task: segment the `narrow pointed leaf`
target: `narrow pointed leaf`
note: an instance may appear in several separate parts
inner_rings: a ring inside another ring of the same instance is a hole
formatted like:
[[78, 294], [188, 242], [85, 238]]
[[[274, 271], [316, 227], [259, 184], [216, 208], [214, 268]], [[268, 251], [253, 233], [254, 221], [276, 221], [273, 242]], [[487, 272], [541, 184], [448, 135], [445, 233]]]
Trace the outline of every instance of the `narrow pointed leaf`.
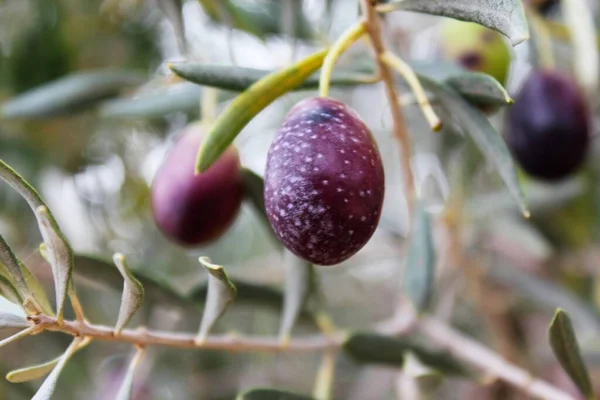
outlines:
[[70, 358], [76, 350], [83, 339], [80, 337], [76, 337], [66, 351], [61, 357], [59, 361], [38, 390], [32, 399], [33, 400], [50, 400], [55, 390], [57, 381], [60, 375], [66, 364]]
[[298, 86], [310, 75], [320, 68], [328, 50], [322, 50], [293, 64], [285, 69], [269, 74], [254, 84], [230, 103], [228, 107], [219, 117], [209, 132], [199, 151], [196, 166], [196, 172], [205, 172], [229, 146], [250, 120], [271, 103], [282, 95]]
[[515, 102], [509, 95], [503, 86], [494, 78], [487, 74], [474, 72], [469, 72], [452, 76], [446, 79], [445, 82], [469, 101], [473, 103], [480, 103], [492, 105], [508, 105]]
[[229, 279], [223, 267], [219, 265], [212, 264], [208, 258], [200, 256], [199, 261], [209, 273], [207, 294], [205, 306], [198, 337], [198, 340], [201, 341], [205, 339], [214, 324], [223, 314], [231, 303], [235, 298], [237, 293], [234, 285]]
[[47, 255], [52, 271], [54, 279], [56, 298], [56, 312], [58, 319], [62, 318], [65, 302], [67, 298], [68, 288], [70, 282], [73, 265], [73, 252], [68, 242], [63, 234], [58, 227], [56, 222], [49, 212], [46, 206], [40, 206], [35, 210], [43, 240], [46, 245]]
[[44, 288], [35, 276], [29, 270], [23, 263], [20, 263], [21, 270], [25, 281], [32, 295], [41, 308], [45, 314], [50, 316], [54, 316], [54, 312], [51, 305]]
[[11, 283], [13, 282], [20, 295], [23, 300], [28, 297], [32, 296], [27, 285], [18, 261], [16, 257], [2, 236], [0, 234], [0, 261], [9, 274], [12, 279]]
[[[35, 380], [43, 377], [49, 374], [56, 366], [64, 355], [62, 355], [44, 363], [15, 370], [8, 373], [6, 377], [7, 380], [12, 383], [20, 383]], [[77, 347], [76, 351], [80, 350], [92, 341], [88, 339], [84, 339]]]
[[421, 83], [436, 96], [440, 103], [473, 140], [488, 160], [494, 164], [499, 174], [524, 215], [529, 216], [528, 207], [517, 177], [514, 163], [509, 149], [501, 136], [495, 129], [483, 113], [471, 105], [453, 90], [443, 85], [438, 84], [430, 79], [421, 76]]
[[33, 333], [37, 328], [36, 326], [30, 326], [11, 336], [0, 341], [0, 347], [2, 347], [6, 345], [19, 340]]
[[424, 13], [441, 16], [477, 23], [499, 32], [509, 38], [513, 46], [525, 41], [529, 38], [529, 29], [523, 5], [521, 0], [404, 0], [393, 2], [393, 7], [403, 10]]
[[549, 336], [550, 344], [555, 355], [564, 370], [568, 374], [584, 396], [589, 399], [595, 399], [589, 373], [580, 353], [579, 345], [569, 316], [563, 309], [557, 309], [549, 328]]
[[431, 398], [434, 391], [440, 387], [444, 380], [444, 376], [440, 372], [433, 369], [422, 363], [417, 356], [410, 352], [405, 355], [405, 361], [402, 372], [403, 383], [409, 386], [408, 390], [412, 390], [418, 396], [414, 398], [427, 399]]
[[136, 370], [142, 360], [145, 353], [145, 348], [138, 348], [133, 358], [130, 363], [118, 393], [115, 398], [115, 400], [129, 400], [132, 398], [132, 394], [134, 377]]
[[282, 390], [269, 388], [255, 388], [242, 393], [237, 396], [235, 400], [316, 400], [311, 397]]
[[3, 271], [0, 275], [0, 295], [7, 298], [10, 301], [19, 304], [23, 304], [23, 300], [18, 290], [15, 286], [14, 282], [8, 273]]
[[449, 353], [429, 349], [407, 338], [395, 338], [376, 334], [366, 333], [356, 333], [349, 337], [343, 347], [344, 351], [354, 360], [359, 363], [368, 364], [386, 365], [399, 368], [404, 365], [406, 353], [410, 352], [417, 356], [422, 363], [440, 372], [451, 375], [467, 376], [473, 374], [470, 370]]
[[301, 259], [286, 249], [284, 252], [283, 265], [285, 272], [285, 279], [284, 302], [279, 332], [279, 336], [282, 341], [289, 338], [294, 325], [310, 294], [312, 281], [313, 267], [311, 263]]
[[98, 111], [100, 117], [110, 119], [161, 119], [170, 114], [178, 112], [186, 113], [196, 115], [200, 108], [201, 88], [192, 83], [184, 82], [139, 93], [133, 95], [128, 97], [117, 98], [105, 101], [100, 104]]
[[[261, 79], [270, 74], [277, 72], [272, 70], [257, 69], [227, 65], [208, 64], [195, 62], [179, 62], [169, 64], [169, 68], [178, 76], [189, 81], [200, 85], [213, 87], [236, 92], [241, 92], [246, 90]], [[365, 84], [373, 83], [372, 77], [358, 72], [348, 71], [337, 71], [332, 74], [330, 86], [355, 86]], [[316, 89], [319, 87], [319, 74], [313, 74], [301, 83], [289, 91], [294, 91]]]
[[145, 76], [134, 72], [128, 71], [107, 70], [75, 73], [40, 86], [21, 94], [5, 103], [0, 110], [0, 118], [11, 119], [35, 119], [66, 115], [82, 111], [94, 105], [100, 100], [115, 96], [126, 87], [137, 86], [146, 80]]
[[406, 269], [404, 273], [403, 286], [405, 292], [418, 312], [425, 311], [429, 305], [433, 293], [434, 273], [436, 258], [436, 254], [433, 241], [433, 235], [430, 217], [421, 203], [417, 203], [408, 252]]
[[131, 319], [134, 313], [138, 310], [142, 303], [144, 298], [144, 289], [141, 283], [134, 276], [131, 272], [128, 266], [124, 254], [116, 253], [113, 258], [114, 262], [122, 276], [124, 280], [121, 304], [118, 319], [115, 327], [116, 332], [120, 332], [127, 324]]
[[0, 329], [7, 328], [26, 328], [31, 325], [26, 318], [26, 314], [22, 306], [16, 304], [10, 301], [3, 297], [0, 297]]

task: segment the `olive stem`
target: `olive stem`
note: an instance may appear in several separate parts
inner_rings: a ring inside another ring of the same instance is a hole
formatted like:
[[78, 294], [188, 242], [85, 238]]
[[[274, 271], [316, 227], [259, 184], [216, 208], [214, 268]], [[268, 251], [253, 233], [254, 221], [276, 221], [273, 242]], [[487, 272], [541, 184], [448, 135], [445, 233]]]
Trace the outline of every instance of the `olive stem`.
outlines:
[[[55, 317], [40, 314], [28, 318], [35, 324], [18, 334], [24, 336], [46, 330], [60, 332], [77, 337], [84, 337], [95, 340], [129, 343], [139, 346], [159, 345], [177, 348], [223, 350], [234, 352], [333, 352], [343, 347], [349, 335], [343, 332], [325, 335], [321, 334], [292, 338], [287, 344], [282, 344], [277, 337], [263, 336], [240, 336], [232, 334], [210, 335], [201, 343], [197, 343], [195, 334], [150, 330], [144, 328], [130, 329], [123, 329], [118, 336], [114, 328], [101, 325], [91, 324], [86, 321], [75, 321], [65, 320], [60, 324]], [[494, 352], [443, 322], [431, 317], [423, 316], [408, 323], [399, 317], [380, 324], [375, 331], [383, 335], [402, 336], [417, 330], [459, 359], [492, 376], [497, 377], [537, 398], [551, 400], [573, 400], [573, 397], [548, 383], [532, 376], [529, 372], [512, 364]]]
[[381, 57], [386, 52], [381, 35], [381, 25], [379, 16], [375, 12], [376, 1], [368, 0], [361, 0], [362, 9], [366, 19], [367, 30], [372, 46], [375, 50], [379, 73], [385, 85], [387, 99], [389, 103], [393, 120], [393, 131], [398, 140], [400, 145], [403, 179], [405, 186], [405, 196], [409, 212], [412, 216], [412, 206], [415, 194], [413, 176], [411, 172], [410, 162], [411, 148], [410, 139], [405, 125], [404, 118], [397, 94], [395, 88], [395, 80], [391, 68], [385, 63]]
[[360, 22], [352, 26], [345, 31], [329, 50], [324, 60], [320, 76], [319, 88], [321, 97], [327, 97], [329, 93], [330, 82], [334, 66], [340, 55], [344, 52], [366, 32], [366, 25], [364, 21], [360, 21]]
[[399, 57], [388, 51], [380, 56], [383, 61], [398, 72], [406, 81], [410, 87], [416, 98], [417, 102], [420, 107], [432, 130], [435, 132], [439, 131], [442, 127], [442, 122], [435, 112], [417, 76], [412, 68], [403, 60]]

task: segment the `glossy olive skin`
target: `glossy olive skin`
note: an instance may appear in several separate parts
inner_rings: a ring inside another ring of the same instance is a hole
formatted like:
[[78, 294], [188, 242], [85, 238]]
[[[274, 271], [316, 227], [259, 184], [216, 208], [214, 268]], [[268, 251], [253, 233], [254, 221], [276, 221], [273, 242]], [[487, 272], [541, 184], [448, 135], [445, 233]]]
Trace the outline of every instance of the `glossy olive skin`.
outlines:
[[185, 247], [199, 246], [208, 244], [221, 236], [233, 223], [240, 209], [243, 195], [239, 156], [235, 147], [229, 147], [208, 170], [198, 175], [194, 175], [196, 156], [203, 139], [203, 128], [198, 124], [193, 124], [186, 127], [168, 154], [152, 183], [152, 209], [155, 222], [164, 235], [174, 242]]
[[343, 103], [329, 98], [317, 98], [302, 100], [288, 113], [268, 152], [264, 193], [266, 210], [270, 223], [281, 242], [296, 255], [317, 265], [327, 266], [340, 263], [357, 253], [369, 240], [377, 228], [385, 195], [384, 172], [379, 151], [371, 133], [355, 111]]
[[590, 120], [585, 100], [576, 83], [558, 71], [538, 70], [533, 71], [522, 86], [513, 105], [507, 111], [507, 127], [505, 138], [514, 156], [525, 172], [537, 179], [547, 181], [557, 181], [563, 179], [576, 172], [583, 165], [590, 143]]

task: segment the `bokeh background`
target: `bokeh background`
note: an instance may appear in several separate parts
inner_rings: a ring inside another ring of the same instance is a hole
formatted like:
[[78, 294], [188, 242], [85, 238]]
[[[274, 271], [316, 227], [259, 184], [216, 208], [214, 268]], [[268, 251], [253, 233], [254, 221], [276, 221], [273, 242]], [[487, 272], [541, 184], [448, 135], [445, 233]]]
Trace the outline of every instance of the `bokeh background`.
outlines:
[[[155, 227], [150, 208], [150, 184], [166, 152], [184, 126], [199, 118], [201, 88], [171, 76], [165, 62], [187, 60], [270, 69], [282, 67], [332, 42], [359, 17], [356, 0], [226, 1], [238, 11], [224, 16], [209, 12], [218, 1], [139, 0], [0, 0], [0, 102], [43, 84], [79, 71], [111, 68], [134, 71], [142, 77], [139, 85], [124, 88], [117, 98], [106, 99], [97, 106], [72, 115], [36, 120], [0, 120], [0, 157], [20, 173], [41, 192], [77, 253], [107, 260], [117, 251], [126, 254], [133, 269], [182, 294], [194, 293], [207, 277], [196, 259], [202, 254], [225, 266], [232, 277], [281, 290], [283, 283], [282, 257], [257, 213], [246, 203], [233, 226], [217, 243], [187, 251], [169, 242]], [[407, 101], [404, 110], [414, 146], [412, 164], [425, 177], [417, 182], [433, 213], [445, 210], [452, 193], [462, 193], [464, 265], [439, 277], [436, 294], [438, 315], [450, 314], [453, 322], [512, 361], [575, 393], [549, 351], [546, 329], [556, 305], [567, 308], [572, 314], [591, 370], [599, 380], [600, 284], [598, 147], [596, 141], [583, 169], [571, 178], [554, 185], [543, 184], [521, 175], [534, 218], [524, 222], [496, 173], [451, 123], [439, 134], [432, 134], [418, 107]], [[391, 122], [382, 84], [332, 90], [332, 96], [352, 104], [373, 131], [384, 159], [387, 183], [383, 217], [376, 235], [363, 250], [339, 267], [317, 269], [325, 306], [337, 326], [360, 329], [392, 315], [401, 285], [405, 239], [410, 227], [402, 187], [399, 156], [391, 131]], [[135, 399], [233, 399], [240, 390], [252, 386], [276, 386], [310, 393], [320, 356], [313, 354], [237, 354], [152, 348], [137, 377]], [[131, 353], [129, 346], [98, 342], [77, 354], [63, 371], [55, 397], [61, 399], [112, 399]], [[51, 274], [37, 251], [41, 238], [29, 206], [6, 185], [0, 185], [0, 233], [52, 294]], [[386, 16], [386, 39], [390, 48], [412, 62], [436, 66], [448, 61], [440, 51], [440, 18], [410, 13], [393, 13]], [[259, 114], [236, 140], [243, 165], [262, 175], [268, 146], [288, 110], [300, 99], [317, 93], [306, 91], [285, 95]], [[395, 399], [395, 370], [378, 367], [362, 367], [343, 356], [339, 357], [334, 398], [358, 400]], [[76, 280], [89, 320], [99, 323], [115, 323], [121, 293], [94, 273], [96, 259], [81, 257], [76, 266]], [[217, 332], [233, 331], [277, 335], [281, 302], [276, 299], [237, 302], [216, 327]], [[53, 358], [66, 349], [70, 337], [46, 332], [1, 349], [0, 373]], [[202, 316], [197, 305], [149, 301], [131, 324], [194, 332]], [[524, 399], [500, 383], [483, 389], [466, 380], [451, 379], [439, 393], [439, 399]], [[513, 60], [507, 87], [513, 96], [531, 67], [531, 47], [526, 43], [510, 49]], [[29, 399], [42, 381], [12, 384], [0, 379], [0, 399]], [[559, 67], [572, 73], [572, 48], [564, 38], [553, 43]], [[361, 62], [370, 54], [365, 43], [358, 43], [339, 61], [344, 66]], [[501, 133], [504, 125], [504, 110], [489, 116]], [[308, 321], [301, 321], [294, 332], [314, 332], [316, 328]], [[554, 8], [546, 17], [560, 21], [560, 8]], [[590, 1], [596, 21], [600, 21], [599, 4]], [[590, 104], [594, 117], [594, 136], [597, 131], [597, 104]], [[220, 110], [233, 95], [223, 93]], [[452, 303], [451, 312], [442, 306]]]

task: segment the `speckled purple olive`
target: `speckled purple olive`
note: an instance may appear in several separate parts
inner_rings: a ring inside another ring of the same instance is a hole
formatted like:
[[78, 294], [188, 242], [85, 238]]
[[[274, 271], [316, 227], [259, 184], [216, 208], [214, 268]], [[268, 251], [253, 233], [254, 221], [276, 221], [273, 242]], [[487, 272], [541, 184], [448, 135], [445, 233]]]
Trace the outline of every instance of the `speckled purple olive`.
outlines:
[[383, 203], [385, 187], [383, 166], [378, 149], [373, 137], [367, 127], [355, 111], [343, 103], [327, 98], [310, 98], [300, 102], [289, 112], [269, 149], [265, 177], [265, 205], [269, 220], [277, 236], [286, 247], [298, 256], [315, 264], [324, 266], [338, 264], [356, 254], [369, 240], [377, 228]]
[[591, 141], [589, 114], [584, 98], [574, 81], [559, 71], [534, 70], [526, 80], [515, 100], [515, 104], [508, 109], [505, 139], [513, 155], [524, 171], [533, 177], [546, 181], [558, 181], [576, 172], [584, 162]]
[[222, 235], [233, 223], [240, 209], [243, 195], [239, 156], [235, 147], [229, 147], [209, 169], [198, 175], [194, 175], [196, 155], [203, 139], [203, 128], [198, 124], [192, 124], [185, 128], [158, 171], [152, 183], [152, 205], [155, 222], [166, 237], [184, 247], [198, 246], [210, 243]]

